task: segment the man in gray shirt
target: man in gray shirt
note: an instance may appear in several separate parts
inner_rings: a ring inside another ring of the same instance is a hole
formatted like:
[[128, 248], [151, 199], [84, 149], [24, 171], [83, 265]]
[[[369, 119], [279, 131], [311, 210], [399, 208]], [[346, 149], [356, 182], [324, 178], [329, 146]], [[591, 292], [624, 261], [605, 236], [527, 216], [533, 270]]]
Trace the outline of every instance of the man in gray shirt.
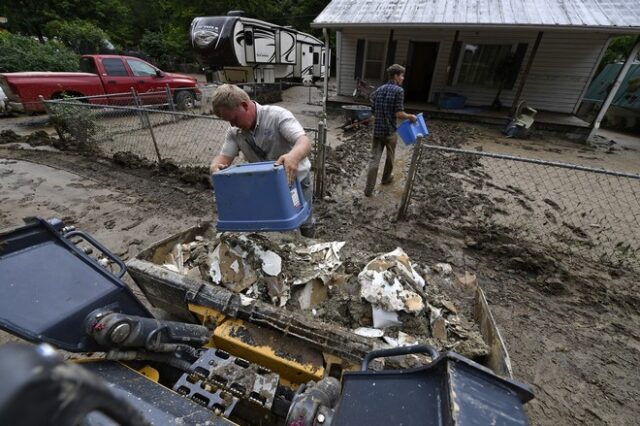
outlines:
[[[290, 186], [297, 175], [301, 184], [306, 202], [312, 207], [312, 190], [310, 176], [311, 165], [308, 156], [312, 148], [311, 143], [302, 126], [288, 110], [277, 106], [263, 106], [251, 100], [245, 91], [234, 85], [224, 84], [217, 89], [212, 100], [214, 114], [230, 123], [221, 152], [212, 161], [210, 171], [214, 173], [229, 166], [241, 151], [248, 162], [273, 161], [284, 166]], [[301, 226], [300, 231], [303, 236], [313, 237], [315, 232], [315, 222], [311, 213], [306, 222]]]

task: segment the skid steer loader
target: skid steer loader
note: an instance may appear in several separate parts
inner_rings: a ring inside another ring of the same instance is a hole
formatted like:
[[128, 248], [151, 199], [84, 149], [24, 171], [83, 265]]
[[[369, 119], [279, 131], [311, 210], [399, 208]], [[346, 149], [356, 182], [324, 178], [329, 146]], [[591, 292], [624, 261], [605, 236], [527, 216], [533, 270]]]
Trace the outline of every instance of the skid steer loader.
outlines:
[[[489, 369], [450, 351], [442, 353], [424, 345], [365, 352], [357, 341], [345, 340], [332, 354], [320, 337], [299, 339], [292, 328], [288, 334], [261, 325], [258, 310], [247, 312], [236, 299], [210, 293], [211, 303], [202, 301], [194, 288], [185, 302], [193, 316], [176, 320], [154, 317], [151, 310], [137, 298], [123, 281], [126, 265], [87, 233], [66, 227], [61, 221], [32, 218], [25, 225], [0, 232], [0, 328], [33, 344], [15, 343], [0, 346], [0, 425], [9, 425], [361, 425], [507, 425], [528, 423], [523, 405], [534, 397], [527, 385], [499, 376]], [[393, 359], [408, 354], [422, 354], [430, 360], [415, 368], [394, 368]], [[167, 284], [159, 290], [166, 301], [176, 296], [176, 289]], [[110, 259], [115, 268], [106, 269], [95, 258], [95, 253]]]

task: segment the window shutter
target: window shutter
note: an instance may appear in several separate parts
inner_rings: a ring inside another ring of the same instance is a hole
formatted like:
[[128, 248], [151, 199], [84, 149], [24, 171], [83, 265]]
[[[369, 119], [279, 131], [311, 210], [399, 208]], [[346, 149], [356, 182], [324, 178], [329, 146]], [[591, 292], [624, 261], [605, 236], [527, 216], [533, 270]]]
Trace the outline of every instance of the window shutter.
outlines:
[[509, 90], [513, 89], [523, 61], [528, 47], [528, 43], [519, 43], [516, 49], [513, 60], [514, 62], [513, 70], [516, 72], [511, 73], [505, 82], [504, 89]]
[[362, 77], [363, 63], [364, 59], [365, 41], [364, 39], [358, 39], [357, 42], [356, 57], [354, 73], [354, 79], [361, 79]]
[[397, 43], [396, 40], [390, 40], [388, 49], [387, 54], [386, 63], [386, 67], [387, 67], [391, 65], [395, 62], [394, 60], [395, 56], [396, 48]]

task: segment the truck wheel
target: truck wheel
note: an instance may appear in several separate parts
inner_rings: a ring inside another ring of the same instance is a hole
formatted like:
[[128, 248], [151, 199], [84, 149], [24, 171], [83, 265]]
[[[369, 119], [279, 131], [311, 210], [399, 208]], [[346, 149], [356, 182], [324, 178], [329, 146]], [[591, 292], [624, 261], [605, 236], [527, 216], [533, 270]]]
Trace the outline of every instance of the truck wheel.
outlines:
[[192, 92], [188, 91], [178, 91], [175, 97], [175, 101], [177, 110], [182, 111], [188, 111], [194, 109], [195, 105], [195, 97]]

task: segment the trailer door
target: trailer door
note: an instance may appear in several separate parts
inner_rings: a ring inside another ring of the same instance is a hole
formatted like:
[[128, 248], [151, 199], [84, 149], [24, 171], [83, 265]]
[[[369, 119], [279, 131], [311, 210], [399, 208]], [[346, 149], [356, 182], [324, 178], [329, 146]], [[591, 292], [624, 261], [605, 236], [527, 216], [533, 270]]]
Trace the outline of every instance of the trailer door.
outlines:
[[300, 48], [299, 63], [300, 64], [299, 73], [300, 74], [295, 76], [303, 79], [307, 76], [311, 76], [313, 72], [313, 45], [306, 43], [299, 43]]
[[313, 63], [312, 72], [313, 76], [318, 78], [322, 76], [322, 71], [323, 51], [323, 47], [319, 45], [315, 45], [317, 46], [313, 46]]
[[292, 32], [284, 30], [280, 30], [279, 33], [279, 63], [285, 64], [294, 65], [297, 59], [296, 44], [296, 34]]
[[255, 56], [255, 62], [263, 64], [272, 64], [276, 62], [276, 30], [264, 27], [255, 26], [253, 29], [253, 40]]

